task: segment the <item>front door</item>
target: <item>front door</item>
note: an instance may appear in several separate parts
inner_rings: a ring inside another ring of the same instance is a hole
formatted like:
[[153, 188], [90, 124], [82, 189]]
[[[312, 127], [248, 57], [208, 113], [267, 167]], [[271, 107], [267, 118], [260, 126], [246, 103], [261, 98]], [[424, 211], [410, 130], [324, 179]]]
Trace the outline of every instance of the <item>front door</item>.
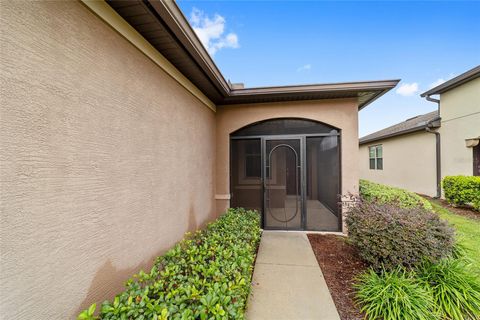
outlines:
[[264, 228], [269, 229], [298, 230], [303, 229], [303, 202], [302, 181], [303, 183], [302, 157], [303, 141], [299, 138], [271, 139], [263, 138], [264, 162], [263, 171], [264, 193]]

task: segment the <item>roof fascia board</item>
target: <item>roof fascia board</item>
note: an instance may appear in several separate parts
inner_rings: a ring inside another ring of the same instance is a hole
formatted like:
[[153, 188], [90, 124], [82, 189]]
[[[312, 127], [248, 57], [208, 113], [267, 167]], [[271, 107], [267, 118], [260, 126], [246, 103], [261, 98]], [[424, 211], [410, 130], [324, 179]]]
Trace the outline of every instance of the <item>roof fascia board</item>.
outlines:
[[194, 60], [201, 65], [202, 69], [208, 73], [210, 79], [216, 79], [213, 83], [219, 90], [221, 94], [225, 96], [228, 95], [231, 89], [227, 82], [190, 25], [185, 16], [178, 6], [175, 1], [164, 0], [158, 1], [146, 0], [156, 12], [167, 24], [180, 42], [186, 47], [188, 52], [192, 55]]
[[186, 77], [167, 59], [157, 50], [141, 35], [114, 10], [105, 1], [85, 0], [80, 0], [87, 8], [100, 18], [145, 55], [194, 96], [210, 109], [215, 112], [216, 110], [216, 105]]
[[441, 94], [452, 89], [472, 80], [480, 76], [480, 65], [470, 70], [437, 86], [421, 94], [421, 97], [431, 96], [432, 95]]
[[[234, 98], [244, 98], [262, 96], [280, 96], [309, 93], [336, 92], [351, 92], [357, 94], [355, 98], [359, 98], [358, 94], [364, 92], [368, 92], [373, 95], [364, 103], [359, 103], [359, 111], [396, 86], [400, 80], [382, 80], [380, 81], [369, 81], [355, 82], [337, 83], [317, 84], [311, 85], [289, 86], [267, 87], [236, 89], [232, 90], [230, 94], [222, 105], [239, 104], [237, 103], [243, 104], [243, 102], [236, 102]], [[342, 99], [348, 97], [341, 97]]]
[[303, 85], [281, 86], [267, 87], [247, 88], [231, 90], [230, 96], [260, 95], [271, 94], [300, 93], [330, 92], [337, 91], [352, 91], [359, 92], [366, 91], [387, 90], [393, 88], [401, 80], [382, 80], [380, 81], [368, 81], [354, 82], [334, 83]]

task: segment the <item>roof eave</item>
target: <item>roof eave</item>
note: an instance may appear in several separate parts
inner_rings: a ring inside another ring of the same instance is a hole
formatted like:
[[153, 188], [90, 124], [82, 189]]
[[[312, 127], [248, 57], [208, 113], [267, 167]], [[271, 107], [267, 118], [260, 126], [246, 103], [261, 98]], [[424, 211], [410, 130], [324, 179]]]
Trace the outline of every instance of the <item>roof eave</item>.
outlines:
[[231, 95], [255, 94], [276, 93], [308, 92], [313, 92], [326, 91], [330, 92], [335, 91], [341, 91], [350, 90], [354, 91], [375, 90], [381, 90], [390, 89], [396, 86], [400, 80], [396, 79], [394, 80], [362, 81], [354, 82], [327, 83], [321, 84], [296, 85], [263, 87], [244, 88], [231, 90]]
[[428, 127], [425, 125], [409, 129], [382, 136], [364, 140], [360, 139], [359, 141], [359, 145], [361, 145], [369, 143], [387, 139], [390, 138], [407, 134], [425, 130]]
[[390, 138], [408, 134], [425, 130], [426, 128], [430, 128], [435, 129], [440, 127], [440, 123], [436, 124], [434, 123], [441, 119], [438, 117], [436, 118], [431, 120], [424, 125], [419, 126], [405, 130], [404, 130], [389, 134], [368, 139], [359, 139], [359, 145], [363, 145], [369, 143], [387, 139]]
[[150, 5], [154, 8], [157, 13], [170, 27], [177, 37], [177, 38], [188, 50], [195, 60], [201, 64], [203, 70], [208, 74], [209, 78], [213, 79], [224, 95], [228, 94], [230, 87], [217, 66], [190, 25], [187, 19], [175, 1], [159, 1], [147, 0]]
[[[184, 59], [189, 59], [195, 69], [201, 76], [212, 90], [205, 93], [217, 106], [243, 103], [242, 101], [249, 100], [253, 103], [307, 100], [328, 99], [347, 98], [357, 98], [360, 110], [397, 85], [400, 80], [367, 81], [303, 85], [283, 86], [237, 89], [233, 89], [226, 80], [203, 45], [183, 13], [174, 1], [160, 0], [138, 0], [131, 4], [139, 3], [145, 7], [148, 14], [161, 23], [167, 31], [168, 36], [178, 44]], [[128, 16], [128, 9], [118, 8], [123, 12], [118, 12], [122, 17], [123, 13]], [[143, 35], [154, 30], [143, 30], [138, 32]], [[112, 0], [107, 3], [119, 2]], [[188, 78], [189, 74], [183, 73]], [[143, 24], [141, 28], [147, 28]], [[193, 84], [198, 86], [198, 82]]]
[[[342, 95], [331, 99], [346, 98], [360, 98], [361, 94], [366, 95], [370, 94], [371, 96], [363, 102], [359, 104], [359, 109], [361, 109], [396, 86], [400, 80], [397, 79], [393, 80], [365, 81], [355, 82], [333, 83], [302, 85], [280, 86], [235, 89], [231, 90], [223, 105], [237, 104], [241, 103], [241, 99], [253, 99], [257, 97], [269, 97], [273, 100], [280, 97], [288, 96], [288, 100], [292, 101], [299, 100], [306, 100], [302, 98], [304, 95], [319, 96], [328, 93]], [[320, 100], [323, 98], [317, 98]]]
[[421, 97], [427, 97], [432, 95], [441, 94], [476, 78], [480, 77], [480, 65], [479, 65], [458, 76], [451, 79], [425, 92], [421, 94]]

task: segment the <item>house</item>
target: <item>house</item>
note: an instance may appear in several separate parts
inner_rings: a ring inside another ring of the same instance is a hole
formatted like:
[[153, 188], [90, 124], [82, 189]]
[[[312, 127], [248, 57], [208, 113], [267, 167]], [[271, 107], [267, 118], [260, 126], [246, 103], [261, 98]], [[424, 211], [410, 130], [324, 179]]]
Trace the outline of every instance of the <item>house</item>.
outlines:
[[185, 232], [200, 228], [232, 205], [260, 209], [264, 228], [342, 231], [342, 211], [337, 204], [337, 195], [358, 192], [358, 112], [397, 84], [395, 80], [252, 88], [229, 84], [217, 68], [176, 4], [170, 1], [83, 1], [58, 2], [5, 1], [1, 3], [1, 114], [0, 118], [1, 204], [1, 315], [7, 319], [71, 319], [92, 302], [111, 298], [122, 289], [124, 281], [140, 269], [151, 267], [152, 260], [182, 238]]
[[[360, 178], [399, 187], [434, 197], [441, 195], [441, 181], [445, 176], [456, 175], [480, 175], [480, 65], [422, 94], [427, 100], [438, 104], [438, 110], [418, 116], [366, 136], [360, 139]], [[439, 94], [439, 98], [431, 98]]]

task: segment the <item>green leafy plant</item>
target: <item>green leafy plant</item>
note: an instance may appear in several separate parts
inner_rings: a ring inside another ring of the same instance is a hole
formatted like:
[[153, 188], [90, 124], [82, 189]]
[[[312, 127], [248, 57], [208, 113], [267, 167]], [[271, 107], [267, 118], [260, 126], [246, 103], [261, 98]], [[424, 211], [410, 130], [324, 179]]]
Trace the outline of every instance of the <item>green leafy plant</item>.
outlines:
[[459, 320], [476, 319], [480, 319], [480, 275], [474, 270], [469, 265], [466, 261], [459, 259], [445, 259], [436, 264], [425, 263], [418, 269], [417, 274], [420, 279], [424, 282], [424, 286], [432, 292], [434, 301], [438, 312], [445, 319]]
[[141, 271], [127, 282], [125, 291], [115, 297], [114, 301], [105, 301], [102, 305], [99, 316], [95, 317], [86, 310], [79, 315], [77, 319], [153, 319], [157, 320], [176, 319], [243, 319], [247, 299], [250, 291], [251, 279], [256, 252], [260, 239], [260, 217], [257, 212], [240, 209], [229, 209], [225, 214], [201, 231], [190, 234], [163, 256], [159, 257], [149, 273]]
[[398, 266], [402, 266], [410, 268], [420, 264], [425, 259], [431, 262], [437, 262], [442, 258], [450, 256], [454, 249], [454, 231], [447, 222], [442, 220], [435, 214], [422, 208], [402, 208], [395, 205], [384, 203], [378, 203], [375, 199], [368, 202], [360, 201], [357, 206], [351, 209], [346, 219], [349, 235], [349, 241], [358, 248], [360, 256], [369, 263], [377, 270], [383, 269], [392, 270]]
[[388, 186], [364, 180], [360, 180], [359, 188], [361, 197], [365, 201], [375, 201], [378, 203], [383, 203], [394, 204], [402, 208], [416, 208], [421, 207], [432, 212], [432, 205], [427, 200], [412, 192], [402, 189]]
[[479, 212], [480, 210], [480, 176], [448, 176], [443, 179], [442, 183], [445, 196], [446, 200], [450, 203], [454, 205], [470, 205]]
[[83, 311], [78, 315], [78, 319], [81, 320], [93, 320], [97, 318], [94, 315], [95, 310], [96, 308], [96, 304], [94, 303], [87, 309]]
[[365, 313], [367, 319], [399, 320], [433, 320], [438, 318], [435, 312], [436, 309], [433, 301], [432, 294], [427, 287], [423, 286], [415, 277], [413, 273], [401, 268], [397, 268], [391, 271], [383, 270], [378, 274], [371, 268], [359, 276], [358, 281], [355, 285], [357, 292], [356, 298], [361, 307], [361, 311]]

